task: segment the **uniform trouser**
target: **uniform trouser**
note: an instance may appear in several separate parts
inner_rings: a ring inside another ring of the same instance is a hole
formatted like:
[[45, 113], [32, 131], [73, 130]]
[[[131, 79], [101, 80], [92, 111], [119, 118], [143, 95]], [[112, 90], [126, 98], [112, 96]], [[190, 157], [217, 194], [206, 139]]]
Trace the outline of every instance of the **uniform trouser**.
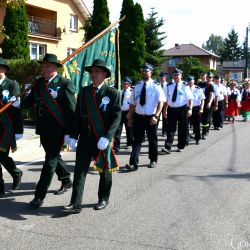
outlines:
[[162, 134], [166, 134], [167, 132], [167, 117], [166, 119], [163, 115], [163, 113], [161, 113], [162, 117]]
[[21, 170], [17, 168], [15, 163], [11, 157], [9, 157], [9, 150], [6, 151], [8, 152], [4, 152], [0, 151], [0, 180], [4, 179], [3, 178], [2, 168], [1, 163], [4, 167], [12, 177], [14, 179], [18, 178], [21, 174], [22, 172]]
[[194, 107], [193, 107], [192, 111], [192, 115], [189, 119], [189, 120], [193, 126], [193, 131], [195, 135], [195, 139], [196, 141], [200, 140], [201, 136], [200, 125], [201, 120], [201, 116], [199, 112], [200, 108], [200, 106], [196, 106]]
[[133, 128], [134, 140], [132, 146], [132, 150], [130, 158], [130, 165], [138, 165], [139, 161], [139, 156], [141, 148], [141, 145], [143, 141], [145, 134], [145, 130], [146, 132], [149, 144], [149, 157], [150, 161], [154, 161], [157, 162], [158, 158], [158, 149], [157, 128], [157, 124], [153, 125], [150, 124], [150, 119], [151, 119], [153, 115], [140, 115], [135, 113], [134, 118], [133, 124]]
[[[76, 152], [76, 161], [74, 173], [73, 188], [72, 193], [71, 200], [70, 204], [81, 204], [83, 195], [86, 177], [86, 176], [88, 172], [92, 157], [96, 157], [98, 150], [97, 148], [93, 149], [93, 147], [86, 148], [86, 145], [85, 147], [80, 144], [82, 144], [79, 140], [78, 146]], [[98, 197], [98, 201], [107, 201], [109, 200], [112, 184], [112, 173], [109, 172], [107, 168], [105, 168], [102, 173], [99, 173], [100, 177], [99, 184]]]
[[218, 102], [218, 108], [217, 110], [213, 112], [213, 123], [214, 127], [223, 127], [224, 117], [224, 108], [225, 110], [224, 100], [222, 100]]
[[186, 105], [181, 107], [176, 108], [168, 107], [167, 114], [168, 129], [167, 130], [167, 138], [165, 141], [165, 148], [169, 150], [171, 149], [173, 143], [176, 130], [177, 122], [178, 124], [178, 143], [177, 145], [178, 149], [183, 149], [185, 148], [188, 132], [188, 124], [187, 113], [187, 109]]
[[45, 199], [46, 194], [51, 182], [55, 171], [58, 176], [58, 180], [65, 184], [70, 182], [70, 173], [66, 170], [64, 161], [62, 159], [60, 154], [61, 148], [63, 141], [64, 136], [62, 135], [60, 136], [40, 136], [41, 144], [43, 147], [45, 151], [45, 161], [43, 165], [41, 173], [40, 178], [37, 184], [35, 194], [35, 198]]
[[212, 105], [209, 109], [207, 107], [206, 109], [206, 105], [205, 103], [205, 107], [203, 112], [201, 118], [202, 134], [202, 135], [206, 135], [208, 134], [211, 123], [211, 120], [213, 109]]
[[127, 146], [131, 146], [133, 141], [133, 129], [128, 126], [128, 122], [127, 117], [128, 111], [122, 111], [122, 114], [120, 123], [118, 128], [115, 134], [114, 139], [114, 147], [119, 148], [120, 148], [121, 137], [123, 126], [124, 123], [126, 131]]

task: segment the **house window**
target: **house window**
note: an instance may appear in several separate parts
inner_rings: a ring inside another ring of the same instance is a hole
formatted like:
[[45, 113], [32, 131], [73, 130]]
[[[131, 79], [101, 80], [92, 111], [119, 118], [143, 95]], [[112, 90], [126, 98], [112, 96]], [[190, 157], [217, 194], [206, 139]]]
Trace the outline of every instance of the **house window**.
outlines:
[[73, 31], [77, 31], [78, 27], [78, 17], [75, 15], [70, 15], [70, 30]]
[[71, 55], [76, 49], [72, 48], [67, 48], [67, 56]]
[[45, 44], [42, 44], [30, 43], [30, 56], [31, 60], [42, 60], [42, 59], [46, 53], [47, 48]]
[[177, 64], [181, 62], [181, 59], [179, 58], [171, 58], [173, 59], [169, 59], [168, 62], [168, 66], [171, 67], [176, 67]]

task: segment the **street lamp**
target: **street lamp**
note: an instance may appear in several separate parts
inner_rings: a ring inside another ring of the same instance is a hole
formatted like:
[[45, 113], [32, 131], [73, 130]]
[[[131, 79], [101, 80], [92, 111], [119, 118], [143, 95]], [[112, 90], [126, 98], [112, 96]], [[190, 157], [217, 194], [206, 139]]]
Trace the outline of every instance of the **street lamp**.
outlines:
[[245, 53], [245, 62], [244, 75], [244, 79], [247, 78], [248, 78], [248, 35], [250, 24], [250, 22], [248, 27], [246, 27], [246, 37], [244, 45], [245, 45], [244, 47], [245, 51], [244, 49]]

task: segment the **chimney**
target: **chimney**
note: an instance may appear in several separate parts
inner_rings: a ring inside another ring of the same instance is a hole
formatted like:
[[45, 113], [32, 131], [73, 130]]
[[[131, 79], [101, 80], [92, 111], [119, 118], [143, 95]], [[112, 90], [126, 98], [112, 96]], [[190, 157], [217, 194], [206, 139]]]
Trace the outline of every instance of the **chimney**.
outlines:
[[177, 49], [181, 48], [180, 47], [178, 43], [175, 43], [175, 48]]

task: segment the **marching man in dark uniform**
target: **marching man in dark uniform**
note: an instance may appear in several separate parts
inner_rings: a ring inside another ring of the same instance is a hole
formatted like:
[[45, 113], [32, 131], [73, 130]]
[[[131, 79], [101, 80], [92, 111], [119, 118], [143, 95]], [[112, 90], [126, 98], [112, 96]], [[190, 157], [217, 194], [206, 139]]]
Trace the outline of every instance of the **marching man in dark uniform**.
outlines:
[[62, 159], [60, 153], [61, 148], [64, 142], [67, 144], [69, 140], [69, 136], [71, 129], [76, 100], [73, 89], [73, 83], [57, 73], [57, 68], [63, 66], [58, 61], [56, 55], [52, 54], [46, 54], [41, 62], [41, 72], [42, 76], [35, 80], [36, 82], [29, 95], [22, 100], [21, 105], [22, 108], [28, 108], [36, 104], [37, 115], [36, 124], [36, 133], [40, 136], [41, 144], [45, 151], [45, 161], [41, 173], [40, 179], [37, 184], [34, 198], [30, 203], [31, 206], [35, 208], [41, 207], [55, 172], [62, 183], [61, 187], [55, 194], [63, 194], [67, 189], [71, 188], [72, 184], [70, 177], [70, 173], [66, 170], [64, 161]]
[[166, 99], [163, 91], [160, 85], [156, 84], [154, 80], [151, 78], [153, 71], [153, 66], [147, 63], [141, 66], [141, 72], [142, 80], [138, 82], [135, 86], [132, 94], [130, 100], [130, 105], [129, 112], [127, 117], [129, 120], [129, 125], [134, 127], [133, 128], [134, 139], [132, 147], [132, 152], [130, 156], [130, 160], [126, 167], [129, 171], [134, 171], [138, 170], [139, 156], [142, 144], [144, 137], [146, 131], [149, 144], [149, 155], [150, 163], [148, 166], [150, 169], [156, 167], [158, 158], [158, 149], [157, 126], [159, 117], [162, 110], [163, 104]]
[[120, 145], [121, 137], [123, 126], [124, 123], [126, 131], [126, 136], [127, 142], [126, 149], [128, 149], [131, 147], [133, 139], [133, 134], [132, 127], [131, 129], [128, 125], [127, 115], [129, 110], [129, 100], [133, 90], [132, 89], [131, 87], [132, 81], [129, 77], [125, 77], [123, 80], [122, 86], [123, 88], [121, 92], [121, 108], [122, 112], [121, 121], [117, 130], [114, 137], [114, 148], [115, 152], [119, 152], [120, 150]]
[[202, 83], [203, 84], [199, 85], [202, 89], [205, 95], [205, 97], [204, 110], [201, 117], [202, 135], [202, 139], [206, 139], [204, 138], [208, 135], [210, 126], [211, 125], [211, 121], [213, 109], [213, 108], [214, 88], [212, 80], [213, 78], [213, 74], [210, 72], [209, 71], [206, 75], [206, 77], [207, 81]]
[[9, 79], [5, 75], [9, 68], [8, 64], [5, 64], [4, 59], [0, 57], [0, 108], [4, 106], [8, 101], [17, 101], [7, 109], [0, 113], [0, 135], [1, 137], [0, 144], [0, 196], [5, 194], [4, 182], [1, 164], [2, 164], [12, 177], [13, 181], [12, 189], [14, 190], [18, 189], [21, 183], [22, 171], [16, 167], [16, 165], [12, 158], [9, 155], [10, 148], [14, 152], [17, 148], [16, 144], [16, 140], [21, 139], [23, 132], [23, 122], [21, 112], [18, 107], [20, 104], [20, 98], [17, 99], [14, 97], [20, 94], [20, 90], [19, 86], [17, 82]]
[[201, 120], [201, 114], [203, 113], [204, 103], [205, 96], [202, 90], [199, 86], [195, 85], [194, 86], [195, 79], [194, 81], [194, 76], [190, 76], [188, 77], [187, 78], [187, 83], [188, 83], [193, 95], [193, 103], [192, 114], [189, 118], [190, 121], [193, 126], [194, 138], [196, 142], [196, 145], [199, 145], [199, 142], [201, 138], [200, 124]]
[[176, 130], [177, 122], [178, 124], [178, 138], [177, 151], [180, 152], [185, 148], [188, 132], [188, 119], [192, 114], [193, 101], [193, 97], [192, 93], [190, 89], [182, 79], [182, 71], [176, 68], [172, 73], [173, 79], [171, 83], [168, 83], [165, 94], [168, 101], [164, 105], [164, 109], [163, 113], [167, 118], [168, 125], [167, 134], [167, 138], [165, 141], [165, 147], [161, 149], [163, 153], [169, 154], [171, 153], [171, 149], [175, 134]]
[[82, 88], [78, 96], [70, 145], [74, 145], [76, 140], [78, 140], [76, 152], [76, 159], [72, 194], [70, 204], [64, 207], [65, 212], [72, 213], [80, 213], [85, 182], [88, 171], [93, 156], [96, 159], [94, 165], [100, 173], [100, 177], [98, 195], [98, 203], [94, 207], [95, 210], [102, 210], [108, 205], [112, 184], [112, 172], [118, 169], [118, 164], [111, 146], [111, 142], [118, 127], [121, 119], [120, 95], [117, 90], [105, 83], [105, 79], [111, 77], [111, 72], [104, 61], [96, 58], [91, 66], [85, 67], [85, 70], [89, 72], [93, 84]]

